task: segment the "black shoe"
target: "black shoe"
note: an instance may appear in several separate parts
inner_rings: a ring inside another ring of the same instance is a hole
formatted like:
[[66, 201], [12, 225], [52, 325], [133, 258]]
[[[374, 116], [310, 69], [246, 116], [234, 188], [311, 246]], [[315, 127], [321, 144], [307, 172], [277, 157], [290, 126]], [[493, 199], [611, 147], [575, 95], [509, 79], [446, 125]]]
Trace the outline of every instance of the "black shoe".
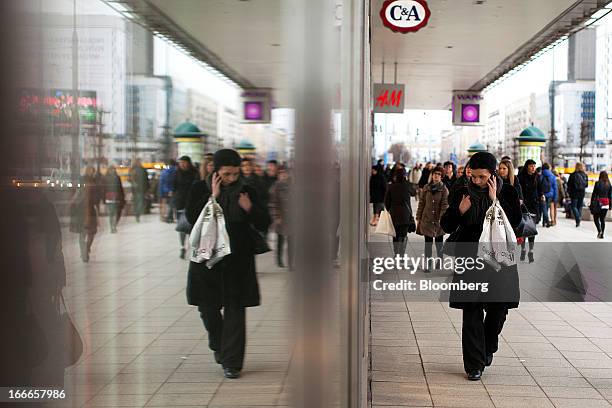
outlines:
[[493, 359], [493, 354], [491, 353], [492, 354], [487, 354], [486, 359], [485, 365], [488, 367], [489, 366], [491, 366]]
[[279, 268], [284, 268], [285, 266], [283, 262], [278, 262], [277, 265]]
[[472, 381], [476, 381], [480, 380], [482, 375], [482, 371], [480, 370], [473, 370], [468, 373], [468, 380]]
[[533, 263], [534, 261], [534, 257], [533, 252], [529, 252], [528, 255], [528, 257], [529, 263]]
[[185, 259], [185, 256], [186, 252], [185, 248], [182, 248], [180, 251], [180, 257], [181, 259]]
[[235, 379], [239, 378], [240, 374], [240, 370], [232, 368], [224, 368], [224, 376], [229, 379]]
[[580, 221], [576, 221], [576, 227], [578, 228], [580, 225]]
[[428, 268], [426, 268], [422, 270], [424, 271], [422, 272], [427, 273], [431, 273], [432, 271]]
[[218, 351], [214, 351], [214, 358], [216, 363], [218, 364], [222, 364], [221, 355], [222, 354]]
[[520, 256], [520, 261], [524, 261], [525, 260], [526, 252], [527, 251], [522, 250]]

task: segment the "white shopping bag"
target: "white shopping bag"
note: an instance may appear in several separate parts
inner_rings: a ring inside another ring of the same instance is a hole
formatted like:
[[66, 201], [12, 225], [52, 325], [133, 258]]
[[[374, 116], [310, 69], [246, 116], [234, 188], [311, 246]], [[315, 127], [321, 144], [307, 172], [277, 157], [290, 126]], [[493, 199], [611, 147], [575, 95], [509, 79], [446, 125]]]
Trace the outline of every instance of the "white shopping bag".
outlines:
[[380, 234], [387, 235], [392, 237], [396, 237], [396, 232], [393, 224], [391, 216], [389, 212], [385, 210], [383, 210], [380, 215], [379, 221], [375, 231], [375, 233]]
[[516, 251], [517, 239], [504, 211], [497, 199], [486, 212], [482, 233], [479, 240], [478, 249], [478, 256], [482, 258], [498, 271], [504, 266], [511, 266], [516, 264]]
[[190, 243], [192, 250], [190, 260], [197, 263], [202, 263], [206, 262], [206, 266], [210, 269], [225, 256], [231, 253], [229, 238], [227, 233], [222, 209], [212, 195], [203, 209], [194, 225], [190, 239]]

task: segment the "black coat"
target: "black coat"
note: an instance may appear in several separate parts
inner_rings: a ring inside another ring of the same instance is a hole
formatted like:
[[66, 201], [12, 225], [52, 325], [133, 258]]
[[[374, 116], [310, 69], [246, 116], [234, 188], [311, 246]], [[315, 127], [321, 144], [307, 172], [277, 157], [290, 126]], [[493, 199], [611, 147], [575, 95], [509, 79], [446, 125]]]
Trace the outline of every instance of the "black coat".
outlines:
[[[485, 293], [479, 292], [472, 292], [450, 291], [450, 308], [463, 309], [465, 305], [474, 302], [485, 303], [492, 302], [510, 308], [518, 307], [520, 296], [519, 279], [517, 266], [504, 267], [499, 271], [495, 271], [490, 265], [485, 265], [484, 269], [480, 270], [473, 269], [465, 271], [463, 274], [453, 273], [453, 283], [463, 282], [470, 283], [488, 282], [489, 291]], [[456, 191], [449, 203], [449, 207], [443, 215], [441, 221], [442, 228], [448, 233], [455, 233], [458, 256], [476, 258], [477, 254], [478, 244], [482, 231], [486, 212], [488, 208], [478, 208], [472, 201], [472, 207], [463, 216], [459, 211], [459, 205], [463, 197], [469, 194], [467, 187], [462, 187]], [[517, 190], [509, 184], [499, 184], [501, 182], [498, 178], [498, 199], [512, 227], [516, 228], [520, 223], [522, 218]]]
[[375, 175], [371, 175], [369, 184], [370, 188], [370, 203], [382, 203], [384, 202], [387, 186], [387, 182], [384, 176], [380, 173]]
[[390, 214], [394, 225], [407, 225], [411, 224], [413, 219], [410, 199], [411, 195], [411, 189], [408, 182], [400, 182], [398, 183], [393, 183], [388, 187], [384, 202], [385, 203], [385, 207]]
[[187, 170], [182, 170], [179, 168], [176, 173], [174, 180], [174, 186], [173, 190], [174, 200], [174, 204], [177, 210], [182, 210], [186, 208], [188, 196], [193, 183], [199, 179], [197, 171], [194, 167]]
[[530, 175], [526, 172], [522, 172], [518, 174], [519, 183], [521, 188], [523, 201], [530, 213], [537, 215], [538, 219], [540, 218], [540, 207], [541, 197], [543, 194], [540, 178], [536, 173]]
[[457, 179], [458, 178], [454, 175], [451, 177], [444, 176], [442, 180], [442, 181], [446, 187], [449, 192], [456, 181]]
[[588, 184], [588, 177], [585, 172], [580, 171], [576, 171], [571, 173], [569, 177], [567, 189], [568, 195], [573, 199], [579, 199], [585, 197], [585, 191]]
[[421, 188], [422, 188], [429, 183], [429, 177], [431, 173], [431, 169], [425, 168], [423, 168], [422, 171], [420, 179], [418, 182], [418, 187]]
[[[258, 230], [263, 229], [262, 223], [266, 217], [266, 211], [261, 202], [256, 191], [250, 185], [245, 185], [243, 189], [249, 196], [252, 202], [252, 208], [247, 217], [248, 222], [226, 222], [226, 229], [230, 240], [231, 254], [225, 257], [210, 269], [203, 263], [190, 262], [188, 273], [187, 292], [187, 300], [190, 305], [201, 306], [213, 306], [218, 307], [230, 305], [248, 307], [260, 305], [260, 296], [255, 267], [255, 257], [253, 249], [254, 244], [251, 225]], [[191, 223], [195, 223], [200, 213], [210, 197], [211, 193], [205, 181], [197, 181], [191, 188], [187, 202], [186, 211], [187, 220]]]
[[592, 198], [608, 198], [608, 200], [612, 201], [612, 186], [610, 183], [606, 184], [601, 183], [603, 182], [597, 181], [594, 186], [592, 196]]

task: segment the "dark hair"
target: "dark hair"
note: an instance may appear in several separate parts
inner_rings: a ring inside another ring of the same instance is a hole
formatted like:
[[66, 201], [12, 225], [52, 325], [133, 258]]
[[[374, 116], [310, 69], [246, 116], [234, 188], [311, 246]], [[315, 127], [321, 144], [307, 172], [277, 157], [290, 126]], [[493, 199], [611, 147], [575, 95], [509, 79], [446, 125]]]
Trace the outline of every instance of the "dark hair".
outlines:
[[242, 163], [247, 162], [251, 163], [252, 160], [248, 158], [242, 158], [241, 161]]
[[549, 163], [545, 163], [542, 165], [542, 169], [545, 170], [550, 170], [550, 165]]
[[496, 173], [497, 166], [497, 161], [495, 157], [491, 153], [487, 152], [476, 152], [470, 159], [468, 163], [471, 169], [474, 170], [480, 169], [484, 169], [488, 170], [492, 174]]
[[604, 184], [610, 184], [608, 173], [605, 171], [601, 171], [599, 177], [599, 181], [603, 183]]
[[502, 161], [506, 160], [511, 161], [511, 157], [506, 155], [502, 157], [501, 160]]
[[527, 159], [525, 162], [523, 167], [528, 167], [530, 165], [536, 165], [536, 162], [535, 161], [531, 159]]
[[278, 165], [278, 164], [277, 160], [269, 160], [265, 163], [270, 164]]
[[434, 173], [438, 173], [442, 176], [444, 176], [445, 172], [444, 167], [439, 165], [432, 169], [430, 174], [433, 175]]
[[182, 156], [177, 160], [181, 161], [185, 161], [189, 163], [191, 165], [192, 163], [191, 158], [189, 156], [185, 155], [183, 156]]
[[404, 168], [395, 168], [392, 175], [392, 180], [394, 183], [405, 182], [406, 180], [406, 172]]
[[453, 169], [455, 165], [454, 164], [452, 161], [446, 161], [445, 163], [444, 161], [443, 167], [449, 166], [449, 165], [453, 167]]

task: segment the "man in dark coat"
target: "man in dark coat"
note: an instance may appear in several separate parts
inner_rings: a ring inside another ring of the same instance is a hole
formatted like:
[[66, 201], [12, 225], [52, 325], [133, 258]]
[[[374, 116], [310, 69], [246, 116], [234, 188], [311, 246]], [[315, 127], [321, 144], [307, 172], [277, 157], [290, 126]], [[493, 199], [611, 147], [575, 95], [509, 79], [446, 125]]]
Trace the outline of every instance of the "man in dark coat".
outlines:
[[[518, 270], [516, 265], [504, 267], [498, 272], [488, 264], [484, 264], [484, 268], [467, 270], [461, 274], [455, 272], [452, 283], [485, 283], [489, 286], [487, 292], [477, 290], [469, 291], [452, 290], [450, 294], [450, 308], [463, 309], [462, 343], [464, 368], [470, 380], [479, 380], [485, 367], [492, 363], [493, 355], [498, 350], [498, 337], [501, 332], [509, 308], [517, 308], [520, 296]], [[459, 189], [453, 196], [441, 220], [441, 225], [446, 232], [453, 233], [457, 256], [476, 259], [478, 252], [478, 244], [483, 228], [486, 211], [497, 198], [512, 227], [516, 228], [521, 222], [520, 204], [516, 188], [504, 183], [496, 173], [497, 165], [495, 157], [487, 152], [478, 152], [468, 161], [472, 172], [471, 180], [468, 185]]]
[[253, 229], [261, 230], [266, 218], [266, 212], [256, 191], [242, 180], [240, 176], [241, 159], [236, 151], [229, 149], [223, 149], [216, 152], [214, 156], [215, 172], [206, 180], [196, 182], [192, 187], [187, 202], [186, 213], [188, 221], [194, 224], [212, 193], [223, 210], [226, 229], [230, 240], [231, 254], [227, 255], [210, 269], [203, 263], [190, 262], [187, 287], [187, 299], [189, 304], [197, 306], [206, 329], [209, 335], [209, 346], [214, 352], [215, 360], [222, 365], [226, 378], [237, 378], [243, 366], [246, 338], [245, 308], [260, 305], [260, 297], [255, 265]]
[[582, 209], [584, 201], [586, 190], [588, 186], [588, 177], [584, 170], [584, 165], [580, 162], [576, 164], [574, 172], [570, 174], [568, 182], [568, 188], [567, 192], [571, 199], [571, 207], [576, 223], [576, 227], [580, 227]]
[[140, 216], [144, 214], [146, 205], [145, 200], [147, 191], [149, 191], [149, 182], [147, 172], [142, 165], [140, 160], [136, 158], [130, 171], [130, 178], [133, 203], [133, 210], [137, 222], [140, 222]]
[[393, 238], [395, 254], [404, 254], [407, 243], [407, 233], [416, 231], [416, 224], [414, 220], [411, 202], [412, 191], [406, 179], [405, 168], [400, 168], [393, 173], [392, 182], [388, 187], [384, 202], [385, 208], [389, 212], [397, 235]]
[[444, 169], [444, 173], [442, 181], [449, 192], [457, 179], [456, 171], [454, 162], [448, 161], [443, 164]]
[[377, 225], [380, 214], [384, 208], [384, 201], [387, 188], [387, 181], [384, 175], [378, 166], [372, 166], [371, 175], [369, 183], [369, 188], [370, 202], [373, 206], [373, 217], [370, 225], [375, 226]]
[[[521, 168], [518, 175], [519, 183], [521, 187], [523, 202], [527, 208], [530, 214], [534, 214], [536, 218], [534, 221], [537, 225], [542, 216], [542, 209], [541, 202], [545, 199], [542, 187], [541, 179], [538, 175], [536, 169], [536, 163], [534, 160], [528, 159]], [[535, 236], [531, 236], [526, 239], [529, 243], [528, 259], [530, 263], [534, 262], [533, 252], [535, 244]], [[525, 260], [525, 241], [522, 242], [521, 261]]]

